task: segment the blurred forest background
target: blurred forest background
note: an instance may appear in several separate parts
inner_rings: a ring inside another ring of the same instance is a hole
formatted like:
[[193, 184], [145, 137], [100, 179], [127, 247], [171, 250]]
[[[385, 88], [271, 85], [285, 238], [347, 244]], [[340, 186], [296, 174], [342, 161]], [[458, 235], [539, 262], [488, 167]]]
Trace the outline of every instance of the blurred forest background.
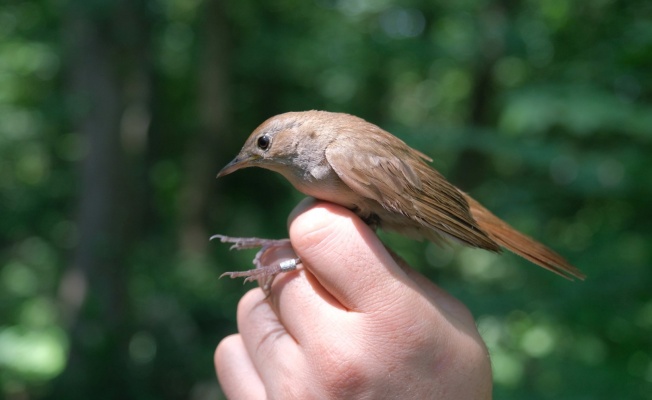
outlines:
[[250, 268], [252, 252], [230, 253], [226, 245], [207, 241], [212, 233], [240, 236], [286, 237], [286, 217], [302, 196], [271, 171], [249, 170], [215, 181], [216, 172], [234, 156], [250, 132], [268, 116], [287, 111], [322, 109], [352, 113], [384, 127], [434, 159], [433, 165], [504, 219], [559, 251], [589, 275], [585, 282], [569, 282], [511, 255], [497, 256], [454, 246], [443, 248], [384, 234], [383, 238], [412, 264], [469, 305], [492, 354], [496, 399], [652, 399], [652, 153], [652, 2], [640, 0], [427, 1], [423, 0], [237, 0], [3, 0], [0, 4], [0, 396], [9, 399], [222, 399], [212, 364], [213, 350], [222, 337], [235, 331], [236, 302], [253, 285], [217, 277], [224, 271]]

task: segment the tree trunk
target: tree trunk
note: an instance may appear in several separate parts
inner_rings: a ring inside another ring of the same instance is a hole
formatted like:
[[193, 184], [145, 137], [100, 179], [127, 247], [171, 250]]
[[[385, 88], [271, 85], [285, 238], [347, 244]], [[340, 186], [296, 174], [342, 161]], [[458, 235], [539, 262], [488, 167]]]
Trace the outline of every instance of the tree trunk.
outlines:
[[[127, 154], [132, 158], [144, 149], [148, 123], [149, 88], [147, 74], [142, 68], [145, 51], [135, 49], [143, 44], [136, 37], [139, 26], [135, 5], [126, 1], [99, 11], [83, 1], [70, 2], [64, 25], [65, 41], [69, 55], [69, 90], [72, 94], [71, 115], [73, 125], [85, 146], [85, 157], [79, 165], [80, 181], [77, 223], [79, 238], [71, 263], [64, 272], [59, 289], [59, 299], [63, 317], [69, 331], [70, 345], [68, 365], [56, 383], [54, 390], [54, 398], [129, 398], [128, 345], [131, 322], [127, 293], [128, 273], [126, 256], [138, 230], [138, 216], [142, 201], [130, 188], [137, 187], [133, 173], [127, 174]], [[129, 43], [120, 43], [115, 38], [117, 29], [129, 32]]]
[[223, 2], [219, 0], [213, 0], [206, 3], [202, 26], [203, 30], [200, 54], [198, 89], [199, 130], [189, 145], [187, 154], [185, 155], [184, 178], [180, 199], [180, 213], [181, 223], [179, 243], [182, 253], [186, 255], [203, 255], [206, 250], [209, 234], [207, 229], [208, 213], [209, 207], [217, 207], [220, 200], [211, 195], [216, 186], [215, 177], [220, 167], [229, 157], [224, 153], [232, 148], [228, 143], [234, 140], [228, 129], [229, 122], [228, 113], [229, 108], [228, 73], [227, 26]]
[[[469, 118], [469, 124], [474, 130], [473, 134], [481, 134], [485, 128], [491, 125], [492, 113], [491, 106], [494, 99], [494, 93], [493, 68], [504, 52], [504, 43], [505, 7], [501, 4], [493, 4], [482, 13], [481, 20], [484, 40], [481, 48], [483, 49], [475, 63], [473, 85], [470, 97]], [[472, 147], [468, 147], [459, 154], [452, 180], [464, 190], [470, 190], [482, 182], [489, 163], [488, 156], [484, 151]]]

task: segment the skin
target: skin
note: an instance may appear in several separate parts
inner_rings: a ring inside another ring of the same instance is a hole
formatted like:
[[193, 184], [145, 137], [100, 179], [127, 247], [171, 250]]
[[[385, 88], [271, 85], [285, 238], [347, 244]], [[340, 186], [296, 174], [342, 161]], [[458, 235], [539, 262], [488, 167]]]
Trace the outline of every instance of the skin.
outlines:
[[[251, 290], [240, 300], [237, 315], [239, 333], [224, 338], [217, 347], [214, 358], [217, 375], [224, 392], [229, 399], [310, 399], [314, 398], [351, 399], [433, 398], [442, 399], [491, 399], [492, 382], [489, 356], [471, 314], [464, 305], [421, 275], [407, 267], [398, 265], [370, 228], [347, 208], [306, 198], [291, 215], [289, 231], [293, 248], [302, 261], [302, 269], [277, 276], [268, 299], [260, 288]], [[290, 248], [275, 250], [266, 261], [294, 256]]]

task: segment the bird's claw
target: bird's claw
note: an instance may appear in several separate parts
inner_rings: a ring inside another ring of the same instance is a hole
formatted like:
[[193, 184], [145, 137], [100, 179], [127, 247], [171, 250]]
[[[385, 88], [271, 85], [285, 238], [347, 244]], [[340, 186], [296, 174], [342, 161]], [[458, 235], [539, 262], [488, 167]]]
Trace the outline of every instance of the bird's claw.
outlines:
[[256, 268], [251, 270], [243, 271], [225, 272], [220, 277], [228, 276], [232, 278], [244, 277], [244, 283], [256, 280], [267, 295], [269, 296], [271, 285], [274, 279], [279, 273], [288, 272], [296, 269], [301, 260], [297, 257], [291, 258], [282, 258], [282, 261], [275, 260], [270, 264], [264, 264], [262, 260], [267, 256], [272, 254], [271, 252], [285, 248], [289, 248], [294, 253], [291, 247], [289, 239], [280, 239], [280, 240], [256, 238], [246, 238], [230, 237], [218, 234], [211, 237], [210, 240], [219, 239], [223, 243], [232, 243], [231, 249], [241, 250], [246, 249], [261, 248], [256, 254], [252, 262]]

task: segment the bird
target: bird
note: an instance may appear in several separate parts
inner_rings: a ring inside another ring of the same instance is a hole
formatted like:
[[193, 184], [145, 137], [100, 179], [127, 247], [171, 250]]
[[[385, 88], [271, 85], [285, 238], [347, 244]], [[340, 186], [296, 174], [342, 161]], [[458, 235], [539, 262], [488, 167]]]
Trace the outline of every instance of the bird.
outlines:
[[[496, 216], [469, 195], [452, 184], [440, 173], [428, 164], [432, 159], [380, 127], [361, 118], [345, 113], [312, 110], [279, 114], [266, 120], [252, 132], [235, 158], [218, 173], [219, 178], [246, 167], [259, 167], [280, 173], [299, 191], [314, 198], [343, 206], [351, 210], [372, 228], [393, 231], [414, 239], [426, 239], [435, 243], [452, 241], [499, 254], [504, 248], [544, 268], [570, 280], [586, 278], [585, 274], [551, 249], [514, 228]], [[234, 238], [222, 235], [215, 235], [210, 238], [232, 243], [235, 249], [262, 247], [254, 260], [255, 270], [223, 273], [232, 277], [245, 277], [249, 280], [263, 278], [267, 288], [278, 273], [295, 269], [300, 262], [299, 258], [287, 260], [277, 266], [260, 265], [261, 256], [270, 248], [289, 245], [289, 241], [252, 238]]]

